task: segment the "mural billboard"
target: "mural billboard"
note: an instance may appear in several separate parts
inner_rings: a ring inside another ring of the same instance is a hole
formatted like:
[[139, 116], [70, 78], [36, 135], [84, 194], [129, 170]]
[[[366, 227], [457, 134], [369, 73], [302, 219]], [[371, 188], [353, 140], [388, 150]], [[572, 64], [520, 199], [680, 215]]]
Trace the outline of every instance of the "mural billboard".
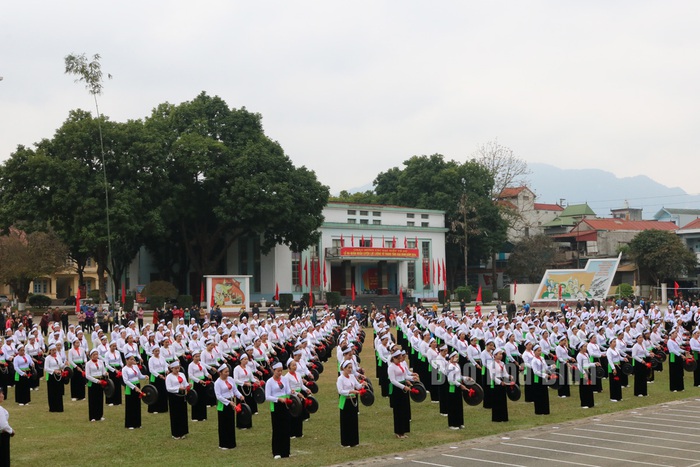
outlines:
[[207, 306], [210, 309], [217, 307], [221, 308], [223, 313], [240, 312], [242, 308], [249, 309], [249, 280], [251, 276], [230, 275], [226, 276], [206, 276]]
[[616, 258], [598, 259], [589, 259], [584, 269], [552, 269], [546, 271], [534, 297], [533, 302], [540, 302], [590, 300], [604, 300], [608, 294], [613, 279], [620, 261], [620, 255]]

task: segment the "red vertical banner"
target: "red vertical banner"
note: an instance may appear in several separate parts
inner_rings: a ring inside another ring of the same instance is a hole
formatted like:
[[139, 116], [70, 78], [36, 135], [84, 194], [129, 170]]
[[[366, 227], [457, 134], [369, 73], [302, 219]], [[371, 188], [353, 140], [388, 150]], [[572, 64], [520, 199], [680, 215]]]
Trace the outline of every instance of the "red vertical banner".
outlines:
[[424, 259], [423, 262], [423, 284], [425, 288], [430, 282], [430, 264], [428, 259]]
[[514, 295], [517, 294], [517, 280], [515, 280], [513, 281], [514, 289]]
[[203, 302], [205, 302], [205, 293], [204, 284], [202, 281], [200, 289], [200, 304]]
[[309, 308], [313, 307], [313, 292], [310, 291], [309, 294], [309, 301], [308, 306]]
[[76, 295], [76, 314], [80, 312], [80, 300], [82, 299], [81, 294], [81, 289], [79, 284]]
[[399, 293], [399, 298], [400, 306], [402, 307], [404, 299], [403, 292], [403, 288], [401, 285]]
[[351, 298], [352, 302], [354, 302], [356, 297], [355, 285], [353, 282], [351, 289]]
[[447, 280], [445, 262], [443, 258], [442, 262], [442, 266], [443, 284], [445, 295], [447, 292]]
[[476, 299], [477, 302], [482, 302], [482, 288], [483, 287], [479, 286]]
[[315, 275], [316, 269], [316, 260], [312, 257], [311, 264], [311, 271], [310, 275], [311, 277], [310, 284], [311, 282], [311, 287], [314, 287], [316, 284], [316, 273]]
[[407, 248], [408, 246], [407, 242], [407, 238], [405, 236], [404, 239], [404, 248]]
[[[323, 272], [321, 268], [321, 259], [317, 259], [317, 268], [318, 282], [318, 286], [321, 287], [323, 286], [322, 277]], [[324, 264], [325, 266], [325, 262], [324, 260]]]
[[679, 285], [677, 281], [674, 281], [674, 296], [677, 297], [678, 297], [679, 289]]
[[327, 284], [326, 265], [326, 263], [324, 259], [323, 266], [323, 280], [324, 288]]
[[274, 300], [276, 301], [279, 301], [279, 286], [277, 282], [276, 285]]
[[354, 247], [354, 234], [351, 234], [351, 247]]
[[559, 284], [558, 291], [558, 299], [561, 300], [562, 298], [562, 286], [563, 285]]
[[437, 284], [436, 279], [436, 263], [435, 259], [433, 259], [433, 263], [432, 278], [432, 282], [433, 284]]
[[380, 246], [380, 248], [384, 248], [385, 246], [385, 237], [386, 236], [382, 235], [382, 242]]
[[360, 247], [364, 247], [365, 246], [364, 243], [364, 235], [362, 234], [360, 242]]
[[308, 259], [306, 259], [304, 263], [304, 283], [307, 287], [309, 285], [308, 276]]
[[439, 259], [437, 262], [437, 285], [439, 286], [441, 283], [441, 275], [442, 277], [441, 266]]
[[340, 246], [343, 247], [344, 247], [344, 239], [343, 234], [341, 234], [340, 239]]
[[371, 235], [370, 240], [370, 245], [369, 245], [371, 249], [373, 246], [373, 235]]
[[125, 285], [124, 281], [122, 281], [121, 288], [121, 302], [123, 306], [126, 302], [126, 292]]
[[397, 241], [396, 236], [393, 236], [392, 241], [392, 248], [396, 248]]

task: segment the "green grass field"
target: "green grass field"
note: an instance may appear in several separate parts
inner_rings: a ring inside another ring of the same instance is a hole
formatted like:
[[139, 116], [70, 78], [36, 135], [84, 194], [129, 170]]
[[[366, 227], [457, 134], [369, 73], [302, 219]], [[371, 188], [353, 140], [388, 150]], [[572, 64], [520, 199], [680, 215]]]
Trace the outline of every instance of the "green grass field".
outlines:
[[[291, 440], [292, 458], [272, 461], [270, 441], [270, 418], [267, 406], [261, 406], [260, 413], [254, 417], [252, 430], [237, 431], [238, 448], [228, 451], [219, 451], [215, 408], [209, 408], [207, 422], [189, 423], [189, 437], [180, 441], [171, 439], [168, 414], [148, 414], [144, 404], [142, 408], [143, 427], [137, 431], [124, 429], [124, 407], [105, 407], [105, 421], [90, 423], [87, 418], [87, 401], [71, 402], [69, 393], [64, 397], [65, 413], [49, 414], [44, 382], [39, 392], [32, 392], [32, 403], [25, 407], [16, 406], [12, 389], [3, 405], [10, 413], [10, 423], [17, 432], [11, 443], [13, 466], [37, 466], [49, 461], [51, 466], [150, 465], [167, 465], [176, 466], [194, 464], [204, 466], [231, 465], [244, 466], [275, 465], [313, 466], [326, 465], [442, 444], [462, 441], [472, 438], [645, 406], [700, 395], [700, 389], [692, 387], [692, 374], [685, 374], [686, 391], [674, 394], [668, 391], [668, 371], [656, 375], [656, 383], [649, 386], [649, 396], [645, 398], [632, 397], [632, 388], [623, 389], [624, 401], [617, 403], [610, 402], [606, 382], [603, 394], [596, 394], [596, 407], [588, 410], [579, 409], [578, 388], [572, 387], [572, 398], [560, 399], [550, 390], [551, 415], [535, 417], [532, 404], [509, 402], [510, 423], [494, 423], [490, 422], [491, 412], [480, 407], [465, 407], [466, 429], [458, 431], [448, 430], [446, 417], [439, 416], [437, 403], [412, 404], [412, 431], [407, 440], [397, 440], [393, 434], [392, 413], [387, 400], [378, 396], [373, 407], [360, 407], [360, 446], [349, 449], [340, 448], [339, 439], [339, 419], [335, 386], [336, 374], [331, 363], [320, 377], [318, 398], [321, 408], [304, 426], [304, 438]], [[361, 356], [368, 374], [374, 376], [373, 349], [369, 329], [367, 344]]]

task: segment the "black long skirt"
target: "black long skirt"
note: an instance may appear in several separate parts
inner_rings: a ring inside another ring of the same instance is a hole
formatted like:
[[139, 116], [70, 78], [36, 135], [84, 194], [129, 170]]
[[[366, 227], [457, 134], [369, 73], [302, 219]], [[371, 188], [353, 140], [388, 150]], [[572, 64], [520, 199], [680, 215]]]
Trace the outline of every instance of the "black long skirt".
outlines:
[[64, 411], [63, 401], [63, 397], [64, 385], [62, 379], [57, 381], [54, 375], [49, 375], [47, 382], [47, 396], [48, 400], [49, 412], [55, 412], [59, 413]]
[[639, 362], [635, 362], [634, 367], [634, 396], [647, 396], [647, 379], [648, 369], [645, 364]]
[[74, 368], [73, 374], [70, 381], [71, 394], [71, 398], [74, 399], [81, 400], [85, 399], [86, 391], [86, 380], [82, 373], [78, 370]]
[[128, 387], [125, 391], [125, 428], [141, 428], [141, 401], [138, 394], [135, 390], [131, 390], [131, 394], [126, 394]]
[[29, 382], [29, 378], [25, 376], [20, 376], [17, 374], [18, 377], [15, 382], [15, 402], [19, 404], [26, 404], [30, 403], [31, 399], [31, 395]]
[[533, 380], [532, 369], [526, 366], [523, 372], [524, 399], [525, 402], [534, 402], [534, 398], [535, 398], [533, 385], [532, 380]]
[[235, 424], [235, 412], [233, 408], [233, 404], [229, 404], [224, 406], [218, 406], [222, 409], [218, 411], [218, 425], [219, 447], [231, 449], [236, 447]]
[[277, 402], [273, 404], [275, 409], [271, 411], [272, 435], [272, 453], [274, 457], [278, 455], [284, 458], [289, 457], [290, 453], [290, 433], [289, 429], [290, 423], [290, 414], [284, 403]]
[[153, 404], [148, 406], [148, 413], [168, 413], [168, 395], [165, 385], [165, 380], [160, 378], [161, 377], [156, 377], [154, 381], [150, 383], [155, 386], [158, 391], [158, 396], [157, 401]]
[[[257, 412], [257, 404], [252, 395], [252, 391], [250, 387], [237, 386], [239, 391], [244, 394], [245, 401], [247, 405], [249, 405], [251, 409], [251, 413]], [[236, 427], [239, 429], [249, 429], [253, 427], [252, 421], [252, 417], [250, 417], [250, 421], [247, 423], [243, 423], [239, 417], [236, 422]], [[244, 389], [248, 391], [247, 396], [243, 391]], [[256, 405], [251, 405], [251, 403]]]
[[88, 420], [95, 420], [99, 421], [103, 417], [104, 411], [104, 392], [102, 387], [100, 384], [92, 383], [88, 389], [88, 405], [89, 413]]
[[394, 433], [398, 435], [403, 435], [410, 432], [410, 398], [408, 392], [405, 392], [397, 387], [393, 387], [392, 393], [390, 397], [393, 411]]
[[531, 392], [533, 396], [534, 407], [534, 411], [536, 415], [550, 415], [549, 392], [549, 388], [545, 385], [537, 377], [537, 382], [534, 382], [534, 376], [533, 381], [531, 388]]
[[198, 397], [197, 404], [193, 405], [191, 411], [191, 419], [194, 421], [202, 421], [207, 419], [207, 404], [205, 394], [205, 387], [196, 382], [194, 390], [197, 392]]
[[439, 413], [445, 415], [449, 412], [448, 408], [449, 386], [446, 376], [442, 373], [438, 373], [440, 378], [439, 381], [438, 392], [439, 390]]
[[621, 382], [619, 376], [621, 372], [620, 370], [617, 370], [617, 375], [615, 375], [610, 371], [609, 376], [610, 399], [613, 400], [618, 401], [622, 400], [622, 387]]
[[[594, 386], [593, 391], [598, 393], [602, 392], [602, 382], [603, 378], [598, 377], [595, 371], [595, 368], [593, 368], [592, 373], [593, 380], [594, 382]], [[594, 358], [593, 362], [597, 363], [601, 363], [601, 365], [604, 369], [607, 364], [606, 362], [604, 366], [600, 358]]]
[[595, 385], [586, 383], [590, 383], [591, 381], [584, 378], [579, 379], [579, 394], [581, 407], [587, 407], [591, 408], [594, 407], [594, 391]]
[[508, 422], [508, 413], [506, 389], [505, 386], [499, 385], [495, 385], [492, 389], [492, 422]]
[[303, 424], [304, 420], [310, 418], [307, 410], [306, 412], [305, 407], [302, 407], [302, 412], [299, 416], [295, 417], [290, 417], [290, 437], [302, 438], [303, 434]]
[[340, 438], [342, 446], [355, 446], [359, 444], [359, 433], [358, 412], [357, 399], [347, 398], [343, 408], [344, 409], [340, 409]]
[[557, 370], [560, 385], [558, 391], [558, 397], [570, 397], [570, 377], [568, 365], [560, 364], [560, 366]]
[[10, 434], [3, 432], [0, 435], [0, 466], [10, 466]]
[[377, 376], [380, 384], [381, 392], [382, 397], [389, 397], [389, 387], [390, 383], [388, 377], [387, 368], [387, 364], [382, 361], [380, 366], [378, 364], [377, 371]]
[[482, 375], [483, 382], [482, 387], [484, 391], [483, 408], [486, 409], [491, 409], [493, 405], [493, 388], [491, 385], [491, 381], [490, 374], [487, 370], [486, 373]]
[[189, 433], [188, 428], [188, 424], [187, 403], [184, 397], [177, 394], [168, 393], [168, 397], [171, 433], [173, 437], [181, 437]]
[[121, 405], [122, 401], [122, 387], [123, 383], [122, 379], [117, 377], [115, 372], [109, 372], [109, 377], [114, 384], [115, 389], [112, 397], [107, 397], [105, 402], [116, 406]]
[[448, 427], [458, 427], [464, 426], [464, 415], [462, 395], [460, 387], [448, 385], [450, 387], [447, 392], [447, 401]]
[[7, 394], [8, 382], [8, 376], [9, 372], [6, 367], [2, 367], [1, 369], [0, 367], [0, 388], [3, 392], [6, 396]]
[[[670, 391], [684, 391], [683, 359], [684, 358], [680, 357], [669, 355], [669, 373]], [[671, 362], [672, 357], [673, 357], [673, 361]]]

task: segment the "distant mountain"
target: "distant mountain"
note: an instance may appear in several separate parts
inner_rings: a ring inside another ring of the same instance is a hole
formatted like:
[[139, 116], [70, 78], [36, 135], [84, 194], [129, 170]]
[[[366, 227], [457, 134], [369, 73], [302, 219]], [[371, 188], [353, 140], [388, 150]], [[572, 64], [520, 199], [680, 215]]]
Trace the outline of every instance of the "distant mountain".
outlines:
[[610, 209], [627, 207], [642, 208], [644, 219], [651, 219], [656, 212], [663, 207], [678, 208], [700, 208], [700, 196], [688, 194], [679, 187], [670, 188], [657, 182], [646, 176], [618, 177], [614, 174], [600, 169], [561, 169], [548, 164], [528, 163], [531, 173], [529, 177], [529, 186], [537, 195], [537, 201], [543, 203], [559, 203], [563, 199], [565, 205], [587, 202], [599, 217], [610, 217]]
[[[562, 169], [548, 164], [536, 163], [528, 163], [531, 172], [528, 182], [529, 187], [537, 194], [537, 203], [562, 203], [565, 205], [587, 203], [596, 213], [598, 217], [610, 217], [610, 210], [624, 207], [643, 208], [643, 219], [651, 219], [662, 207], [675, 208], [700, 208], [700, 196], [687, 194], [683, 189], [676, 187], [671, 188], [661, 184], [646, 176], [618, 177], [613, 173], [599, 169]], [[364, 185], [347, 190], [351, 193], [368, 191], [374, 188], [371, 182]]]

